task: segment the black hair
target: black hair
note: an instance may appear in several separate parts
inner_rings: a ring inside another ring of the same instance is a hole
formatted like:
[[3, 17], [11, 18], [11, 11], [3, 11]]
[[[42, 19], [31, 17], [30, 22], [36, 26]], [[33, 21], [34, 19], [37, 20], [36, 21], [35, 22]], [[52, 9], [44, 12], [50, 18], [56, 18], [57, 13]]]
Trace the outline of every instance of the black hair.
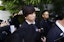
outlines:
[[43, 15], [44, 12], [49, 12], [49, 10], [43, 10], [41, 14]]
[[15, 13], [14, 11], [13, 16]]
[[0, 20], [0, 25], [1, 23], [1, 22], [4, 20]]
[[61, 6], [60, 4], [57, 12], [58, 16], [58, 20], [60, 20], [64, 19], [64, 4], [61, 4]]
[[45, 18], [41, 16], [44, 15], [44, 12], [49, 12], [49, 10], [45, 10], [41, 11], [41, 15], [40, 13], [41, 19], [43, 19]]
[[43, 10], [41, 13], [41, 18], [42, 16], [43, 14], [44, 16], [44, 12], [49, 12], [49, 10]]
[[33, 6], [31, 5], [26, 5], [28, 6], [24, 6], [23, 10], [23, 14], [25, 17], [34, 12], [35, 12], [35, 10]]

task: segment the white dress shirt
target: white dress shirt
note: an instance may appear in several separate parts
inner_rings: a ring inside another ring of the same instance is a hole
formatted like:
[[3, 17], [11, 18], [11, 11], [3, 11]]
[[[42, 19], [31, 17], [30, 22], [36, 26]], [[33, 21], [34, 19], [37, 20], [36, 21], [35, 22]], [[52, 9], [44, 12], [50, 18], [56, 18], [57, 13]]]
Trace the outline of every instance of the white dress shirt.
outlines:
[[[30, 25], [31, 24], [35, 24], [35, 21], [31, 22], [30, 23], [27, 19], [26, 22]], [[38, 31], [38, 28], [36, 28], [35, 31]]]
[[35, 21], [31, 22], [30, 22], [27, 20], [25, 21], [29, 24], [35, 24]]
[[14, 25], [11, 25], [10, 27], [11, 33], [15, 33], [14, 32], [16, 29]]
[[57, 21], [56, 20], [56, 24], [64, 33], [64, 26], [63, 26]]

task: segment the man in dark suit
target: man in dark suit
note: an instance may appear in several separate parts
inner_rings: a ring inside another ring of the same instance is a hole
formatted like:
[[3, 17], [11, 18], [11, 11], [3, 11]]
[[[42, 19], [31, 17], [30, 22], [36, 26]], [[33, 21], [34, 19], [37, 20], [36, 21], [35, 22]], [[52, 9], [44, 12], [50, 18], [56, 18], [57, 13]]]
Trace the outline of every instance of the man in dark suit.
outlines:
[[5, 42], [5, 40], [10, 33], [10, 26], [8, 26], [8, 24], [4, 22], [2, 21], [4, 20], [0, 21], [1, 22], [0, 27], [0, 42]]
[[[45, 10], [43, 11], [41, 17], [42, 15], [42, 20], [40, 22], [40, 28], [43, 28], [44, 30], [44, 36], [47, 36], [48, 31], [51, 29], [52, 25], [52, 24], [49, 20], [49, 11], [47, 10]], [[43, 34], [43, 33], [42, 32], [42, 34]]]
[[[58, 13], [57, 11], [58, 15], [58, 19], [55, 24], [53, 28], [48, 32], [47, 38], [47, 42], [55, 42], [60, 39], [59, 38], [61, 39], [63, 36], [64, 30], [64, 5], [62, 4], [61, 3]], [[64, 40], [61, 40], [61, 42], [64, 42]], [[64, 38], [63, 38], [63, 39], [64, 39]]]
[[36, 42], [36, 38], [37, 32], [40, 30], [36, 27], [35, 22], [35, 20], [36, 16], [34, 7], [30, 5], [28, 5], [24, 7], [23, 10], [23, 14], [25, 18], [25, 21], [19, 29], [12, 35], [12, 39], [11, 42]]

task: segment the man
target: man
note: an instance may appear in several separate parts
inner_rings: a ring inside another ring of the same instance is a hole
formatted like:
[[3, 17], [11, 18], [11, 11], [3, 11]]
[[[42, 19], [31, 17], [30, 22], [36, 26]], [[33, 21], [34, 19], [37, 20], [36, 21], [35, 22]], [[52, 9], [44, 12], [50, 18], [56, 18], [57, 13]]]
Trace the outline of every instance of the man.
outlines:
[[57, 42], [57, 39], [58, 41], [60, 37], [61, 40], [61, 42], [64, 42], [64, 39], [61, 39], [62, 38], [64, 34], [63, 35], [64, 31], [64, 5], [62, 3], [59, 7], [59, 11], [57, 12], [58, 14], [58, 19], [55, 24], [53, 28], [48, 32], [47, 38], [47, 42]]
[[[50, 30], [52, 26], [50, 21], [49, 20], [49, 11], [47, 10], [45, 10], [43, 11], [41, 17], [42, 15], [42, 19], [40, 23], [40, 28], [43, 28], [44, 30], [44, 36], [47, 36], [48, 31]], [[43, 33], [42, 32], [42, 34], [43, 34]]]
[[0, 42], [5, 42], [5, 41], [7, 37], [10, 33], [10, 25], [9, 27], [8, 23], [7, 23], [2, 20], [0, 20]]
[[36, 15], [34, 7], [30, 5], [28, 5], [24, 7], [23, 10], [23, 14], [25, 18], [25, 20], [21, 27], [12, 35], [12, 39], [11, 42], [35, 42], [36, 40], [36, 36], [38, 31], [39, 32], [38, 28], [36, 27], [35, 22]]

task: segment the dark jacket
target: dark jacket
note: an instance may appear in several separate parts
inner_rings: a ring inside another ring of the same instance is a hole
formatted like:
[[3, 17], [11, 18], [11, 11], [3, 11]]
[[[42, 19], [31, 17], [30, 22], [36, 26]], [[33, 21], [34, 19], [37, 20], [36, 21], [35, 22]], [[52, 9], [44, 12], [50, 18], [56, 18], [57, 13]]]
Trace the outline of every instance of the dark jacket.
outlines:
[[[55, 40], [61, 37], [60, 34], [63, 33], [61, 29], [56, 25], [54, 25], [54, 26], [48, 33], [47, 38], [47, 42], [55, 42]], [[64, 42], [63, 40], [62, 42]]]
[[0, 42], [4, 42], [7, 37], [10, 33], [10, 26], [3, 26], [5, 27], [0, 27]]
[[40, 28], [43, 28], [44, 30], [44, 36], [47, 36], [48, 31], [52, 28], [52, 23], [48, 20], [46, 20], [42, 19], [40, 23]]
[[30, 25], [26, 22], [24, 22], [21, 27], [22, 28], [20, 28], [12, 35], [12, 39], [11, 42], [23, 42], [21, 41], [28, 42], [35, 42], [36, 38], [36, 33], [37, 35], [36, 28], [38, 28], [34, 25]]

